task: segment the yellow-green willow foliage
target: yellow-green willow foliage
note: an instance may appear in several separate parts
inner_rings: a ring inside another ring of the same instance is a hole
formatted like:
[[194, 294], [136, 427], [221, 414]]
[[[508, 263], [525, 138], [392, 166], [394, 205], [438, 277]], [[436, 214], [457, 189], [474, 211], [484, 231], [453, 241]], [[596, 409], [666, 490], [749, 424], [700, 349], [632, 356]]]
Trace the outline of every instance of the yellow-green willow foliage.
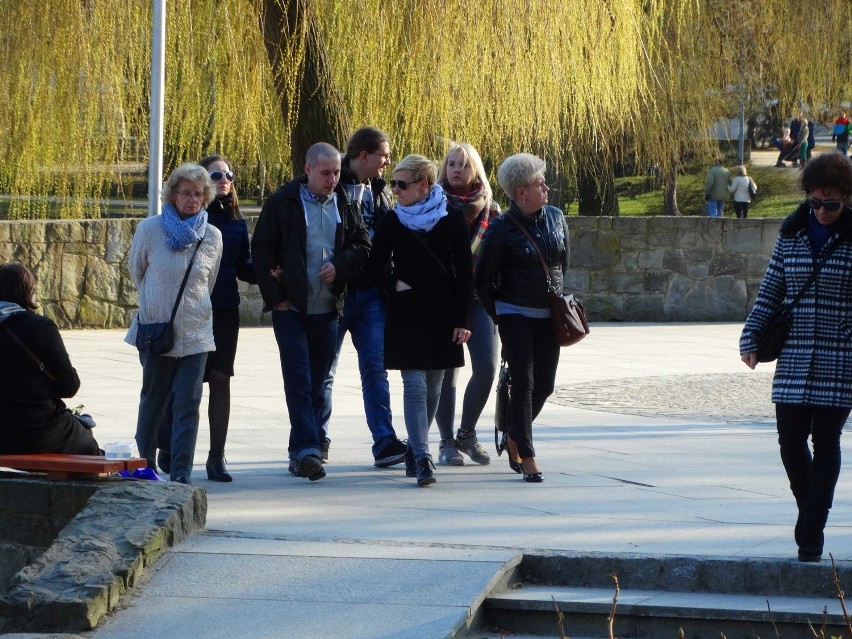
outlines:
[[[0, 7], [0, 77], [4, 77], [0, 100], [0, 192], [11, 195], [8, 217], [47, 217], [50, 207], [48, 196], [58, 200], [62, 217], [94, 217], [100, 215], [99, 197], [128, 197], [133, 170], [144, 182], [148, 148], [151, 18], [151, 0], [1, 0]], [[283, 126], [257, 21], [258, 9], [255, 0], [168, 2], [165, 135], [166, 173], [174, 165], [215, 151], [229, 155], [237, 169], [243, 193], [252, 190], [267, 158], [280, 158], [287, 148], [289, 135]]]

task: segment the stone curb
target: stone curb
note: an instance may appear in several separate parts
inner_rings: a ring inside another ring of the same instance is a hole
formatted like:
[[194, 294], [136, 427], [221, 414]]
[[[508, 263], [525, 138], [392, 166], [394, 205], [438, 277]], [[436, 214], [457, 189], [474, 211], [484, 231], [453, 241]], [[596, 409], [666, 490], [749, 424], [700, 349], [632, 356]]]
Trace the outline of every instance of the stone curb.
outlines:
[[[93, 629], [102, 616], [115, 607], [123, 593], [137, 584], [145, 569], [158, 559], [164, 551], [204, 526], [207, 508], [207, 495], [204, 489], [167, 482], [125, 480], [85, 482], [89, 490], [93, 482], [98, 488], [83, 509], [59, 534], [55, 541], [40, 558], [20, 571], [14, 578], [8, 592], [0, 597], [0, 632], [76, 632]], [[9, 481], [45, 481], [25, 479]]]

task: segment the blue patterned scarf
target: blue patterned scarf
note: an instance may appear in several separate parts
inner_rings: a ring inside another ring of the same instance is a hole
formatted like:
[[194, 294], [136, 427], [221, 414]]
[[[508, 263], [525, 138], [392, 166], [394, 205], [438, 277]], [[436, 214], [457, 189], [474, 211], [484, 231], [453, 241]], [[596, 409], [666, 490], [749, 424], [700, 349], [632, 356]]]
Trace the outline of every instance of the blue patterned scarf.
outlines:
[[428, 197], [420, 202], [407, 206], [397, 204], [395, 211], [400, 222], [406, 227], [415, 231], [431, 231], [439, 220], [447, 215], [447, 198], [440, 185], [436, 184], [431, 187]]
[[165, 242], [170, 249], [176, 251], [183, 251], [203, 238], [206, 230], [207, 218], [207, 212], [203, 209], [198, 213], [183, 220], [174, 205], [170, 203], [165, 203], [162, 209], [161, 221], [166, 235]]

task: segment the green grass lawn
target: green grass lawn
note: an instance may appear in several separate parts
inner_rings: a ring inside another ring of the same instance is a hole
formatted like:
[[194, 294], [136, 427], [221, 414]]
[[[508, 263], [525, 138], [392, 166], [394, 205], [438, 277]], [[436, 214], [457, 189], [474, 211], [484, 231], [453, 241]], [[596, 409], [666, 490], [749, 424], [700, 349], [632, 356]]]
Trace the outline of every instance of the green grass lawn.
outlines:
[[[799, 171], [793, 168], [779, 169], [772, 167], [754, 167], [749, 170], [749, 174], [758, 186], [758, 192], [749, 210], [749, 217], [784, 217], [790, 214], [803, 199], [802, 193], [798, 186]], [[685, 174], [678, 177], [678, 205], [682, 215], [700, 215], [703, 202], [704, 175]], [[654, 190], [632, 196], [619, 196], [620, 215], [624, 216], [663, 215], [663, 190]], [[636, 185], [642, 181], [643, 177], [616, 178], [617, 187], [626, 183]], [[729, 199], [725, 207], [725, 217], [733, 216], [733, 201]]]

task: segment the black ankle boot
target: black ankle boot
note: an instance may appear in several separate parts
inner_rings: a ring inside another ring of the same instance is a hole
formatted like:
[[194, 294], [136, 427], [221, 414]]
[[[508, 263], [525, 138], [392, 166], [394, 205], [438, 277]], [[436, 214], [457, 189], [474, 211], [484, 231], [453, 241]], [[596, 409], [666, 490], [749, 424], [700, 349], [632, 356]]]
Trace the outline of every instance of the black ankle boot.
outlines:
[[207, 459], [206, 468], [208, 479], [219, 482], [231, 482], [233, 479], [231, 475], [227, 472], [225, 465], [224, 453], [216, 453], [210, 451]]

